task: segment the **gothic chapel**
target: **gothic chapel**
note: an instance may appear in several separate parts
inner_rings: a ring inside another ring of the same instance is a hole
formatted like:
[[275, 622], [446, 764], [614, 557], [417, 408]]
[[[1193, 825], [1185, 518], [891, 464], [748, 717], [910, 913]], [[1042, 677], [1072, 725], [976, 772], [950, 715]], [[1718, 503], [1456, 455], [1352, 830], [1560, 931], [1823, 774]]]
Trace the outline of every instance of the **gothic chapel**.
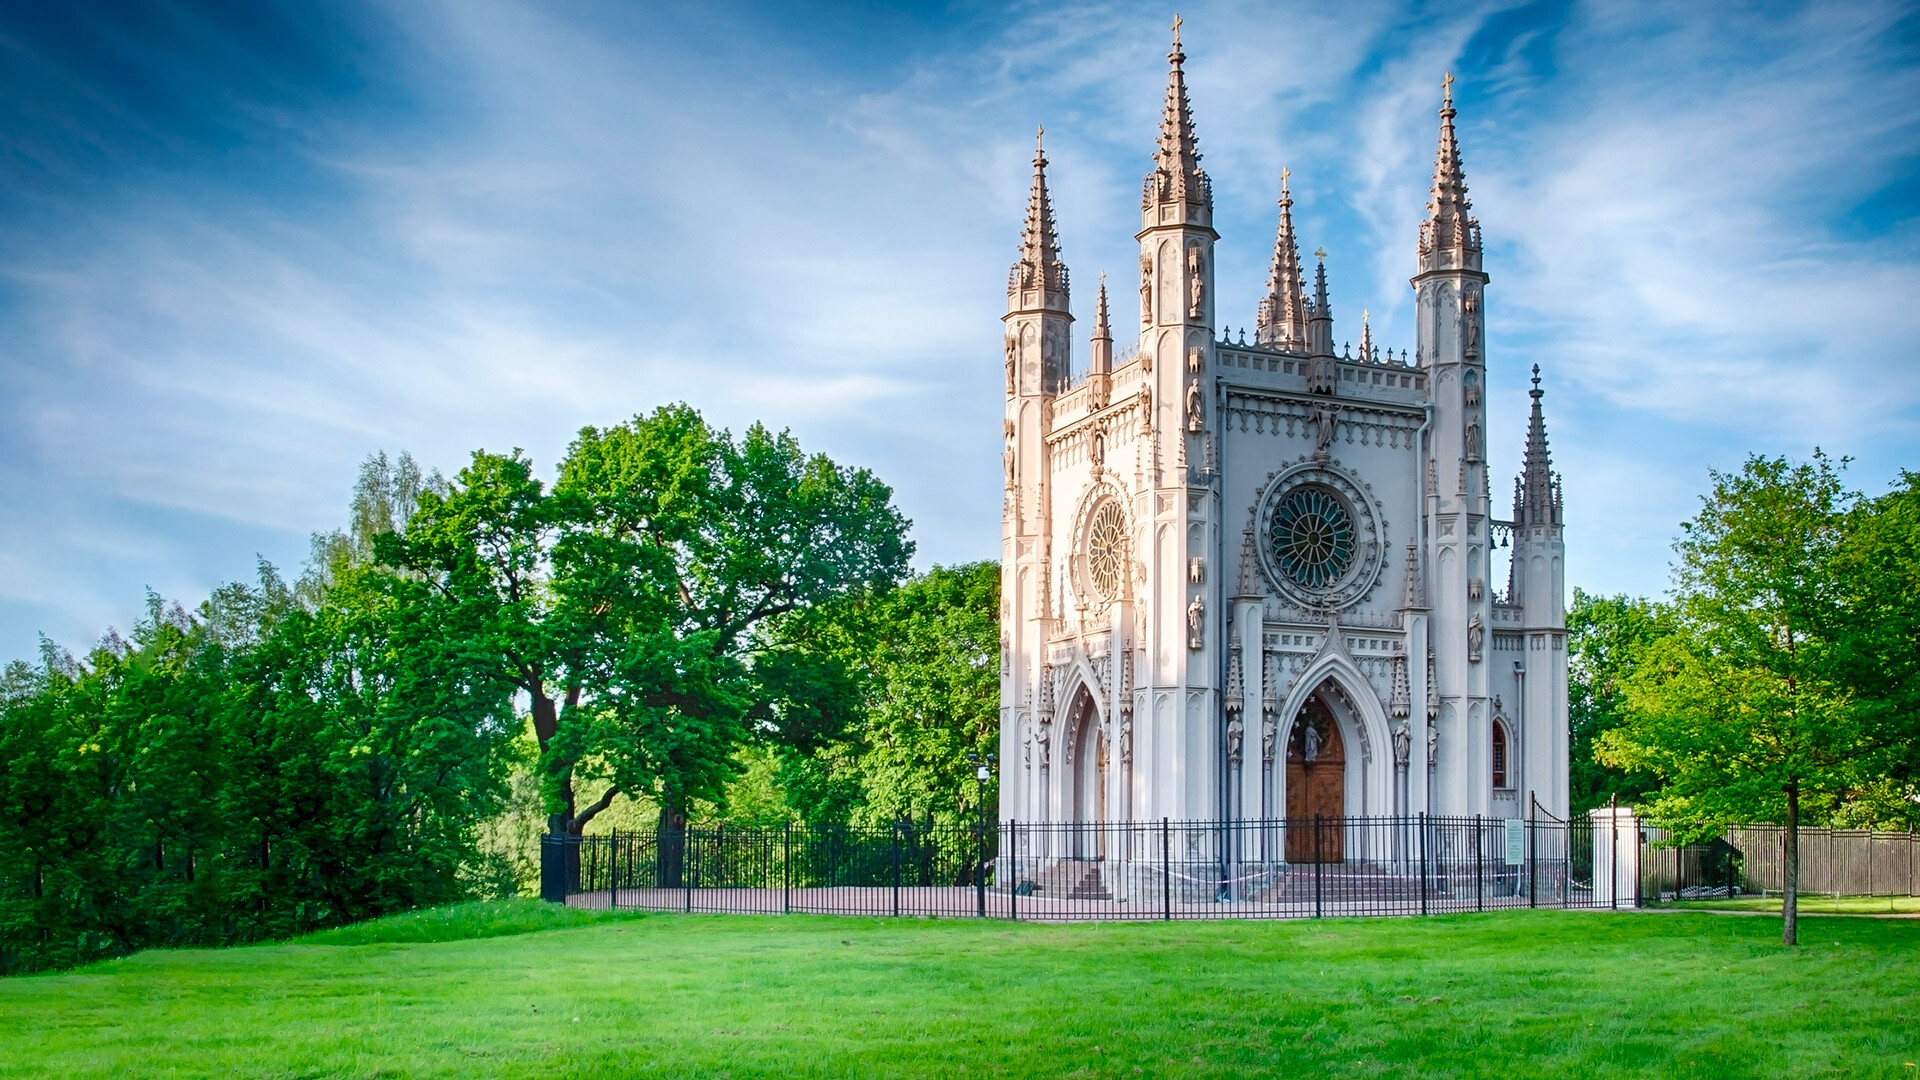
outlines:
[[[1536, 365], [1524, 461], [1508, 520], [1497, 517], [1485, 456], [1486, 359], [1481, 231], [1468, 203], [1448, 78], [1426, 221], [1420, 226], [1413, 286], [1418, 338], [1411, 357], [1376, 348], [1363, 322], [1357, 347], [1336, 351], [1323, 252], [1304, 280], [1284, 173], [1271, 267], [1252, 343], [1217, 332], [1212, 193], [1196, 142], [1176, 21], [1163, 120], [1140, 202], [1138, 345], [1116, 350], [1103, 277], [1084, 376], [1072, 369], [1069, 275], [1058, 246], [1043, 154], [1037, 153], [1022, 243], [1007, 286], [1000, 818], [1031, 822], [1227, 821], [1430, 814], [1511, 817], [1568, 812], [1568, 733], [1561, 489], [1549, 461]], [[1489, 579], [1495, 547], [1511, 545], [1504, 589]]]

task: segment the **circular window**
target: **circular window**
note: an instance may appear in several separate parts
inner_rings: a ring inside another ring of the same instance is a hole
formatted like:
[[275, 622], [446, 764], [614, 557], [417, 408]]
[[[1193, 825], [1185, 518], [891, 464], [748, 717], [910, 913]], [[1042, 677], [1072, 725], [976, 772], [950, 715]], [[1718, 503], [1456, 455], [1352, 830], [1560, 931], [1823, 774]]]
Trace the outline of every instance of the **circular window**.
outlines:
[[1087, 571], [1089, 583], [1102, 602], [1112, 601], [1119, 592], [1125, 564], [1126, 534], [1124, 518], [1119, 503], [1110, 500], [1100, 505], [1090, 520], [1087, 535]]
[[1322, 591], [1338, 583], [1353, 565], [1356, 548], [1356, 531], [1351, 513], [1343, 501], [1331, 490], [1317, 486], [1301, 486], [1287, 492], [1275, 505], [1270, 527], [1270, 539], [1275, 565], [1293, 583], [1307, 590]]

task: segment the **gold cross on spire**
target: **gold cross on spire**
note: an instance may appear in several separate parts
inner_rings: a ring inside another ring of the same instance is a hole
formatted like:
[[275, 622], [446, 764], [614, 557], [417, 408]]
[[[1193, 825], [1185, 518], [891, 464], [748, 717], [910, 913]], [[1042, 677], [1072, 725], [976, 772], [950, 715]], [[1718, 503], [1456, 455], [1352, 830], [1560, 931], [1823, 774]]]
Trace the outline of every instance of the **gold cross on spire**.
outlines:
[[1183, 20], [1177, 12], [1172, 23], [1173, 43], [1177, 49], [1180, 43], [1180, 30]]
[[1283, 165], [1282, 180], [1283, 192], [1287, 191], [1290, 177], [1290, 168]]
[[1445, 75], [1443, 79], [1443, 92], [1445, 104], [1451, 105], [1451, 85], [1455, 81], [1449, 70]]
[[1363, 309], [1363, 323], [1370, 322], [1370, 310]]
[[1323, 261], [1326, 257], [1327, 254], [1324, 247], [1316, 249], [1315, 254], [1316, 259]]

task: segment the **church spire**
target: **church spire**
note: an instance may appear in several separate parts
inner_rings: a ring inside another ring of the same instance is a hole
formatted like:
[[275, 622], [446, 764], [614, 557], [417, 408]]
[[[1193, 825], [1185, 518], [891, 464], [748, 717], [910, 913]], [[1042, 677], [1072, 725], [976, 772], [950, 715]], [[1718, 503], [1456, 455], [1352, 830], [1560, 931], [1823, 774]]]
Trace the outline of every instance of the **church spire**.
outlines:
[[1333, 347], [1331, 310], [1326, 278], [1324, 248], [1315, 251], [1316, 263], [1314, 296], [1308, 308], [1308, 325], [1306, 345], [1311, 361], [1308, 373], [1308, 390], [1312, 393], [1334, 393], [1337, 388], [1337, 372]]
[[1419, 254], [1422, 272], [1446, 269], [1480, 269], [1481, 238], [1478, 221], [1472, 215], [1454, 124], [1456, 112], [1451, 95], [1452, 77], [1450, 72], [1443, 81], [1443, 103], [1439, 113], [1441, 123], [1427, 219], [1421, 226]]
[[1258, 344], [1285, 349], [1304, 348], [1306, 336], [1304, 287], [1291, 212], [1292, 203], [1289, 187], [1290, 170], [1283, 168], [1276, 237], [1267, 286], [1267, 295], [1260, 303], [1257, 314], [1256, 339]]
[[1363, 323], [1357, 359], [1363, 362], [1372, 362], [1374, 358], [1370, 329], [1370, 310], [1363, 310]]
[[1088, 380], [1089, 393], [1095, 408], [1104, 408], [1109, 403], [1113, 345], [1109, 322], [1108, 302], [1106, 288], [1106, 276], [1103, 271], [1100, 276], [1097, 298], [1095, 321], [1091, 341], [1091, 353]]
[[1540, 387], [1540, 367], [1536, 364], [1533, 368], [1532, 388], [1529, 392], [1532, 402], [1522, 473], [1518, 479], [1514, 512], [1515, 527], [1548, 526], [1561, 524], [1557, 479], [1552, 472], [1542, 407], [1543, 392]]
[[1045, 171], [1048, 164], [1042, 142], [1044, 131], [1043, 127], [1036, 132], [1036, 150], [1033, 162], [1034, 171], [1019, 257], [1011, 269], [1008, 288], [1010, 310], [1041, 308], [1066, 310], [1068, 306], [1068, 272], [1060, 257], [1058, 239]]
[[1173, 24], [1173, 39], [1169, 56], [1170, 72], [1153, 173], [1146, 178], [1143, 187], [1143, 212], [1158, 204], [1188, 204], [1210, 215], [1211, 199], [1210, 182], [1201, 166], [1190, 104], [1184, 80], [1183, 63], [1186, 58], [1180, 43], [1181, 19], [1176, 15]]

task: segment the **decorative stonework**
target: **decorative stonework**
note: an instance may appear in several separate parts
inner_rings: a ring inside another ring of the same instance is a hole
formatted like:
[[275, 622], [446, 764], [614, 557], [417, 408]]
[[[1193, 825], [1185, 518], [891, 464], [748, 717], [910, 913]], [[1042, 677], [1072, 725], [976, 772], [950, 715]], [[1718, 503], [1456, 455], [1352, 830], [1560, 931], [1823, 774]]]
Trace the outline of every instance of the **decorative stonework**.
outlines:
[[[1364, 487], [1341, 470], [1317, 463], [1306, 463], [1280, 471], [1268, 483], [1254, 513], [1262, 568], [1275, 591], [1308, 609], [1337, 610], [1358, 602], [1375, 586], [1381, 567], [1380, 517]], [[1333, 552], [1332, 524], [1322, 529], [1301, 528], [1299, 518], [1288, 514], [1317, 505], [1326, 518], [1337, 514], [1346, 533], [1344, 552]], [[1297, 551], [1288, 551], [1287, 543], [1313, 536], [1317, 531], [1333, 558], [1322, 560], [1317, 572], [1302, 573]]]

